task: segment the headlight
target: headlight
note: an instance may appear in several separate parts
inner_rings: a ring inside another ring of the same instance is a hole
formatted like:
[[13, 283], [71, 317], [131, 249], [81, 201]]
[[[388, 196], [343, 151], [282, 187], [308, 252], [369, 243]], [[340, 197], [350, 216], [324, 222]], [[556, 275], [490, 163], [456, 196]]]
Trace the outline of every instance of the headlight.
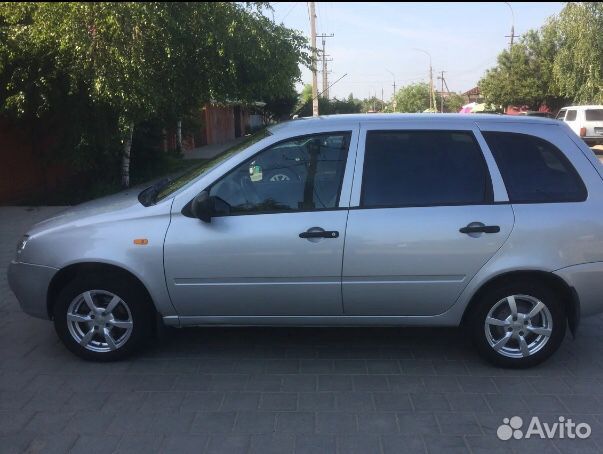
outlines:
[[16, 250], [17, 255], [17, 259], [19, 258], [21, 253], [25, 247], [29, 238], [29, 236], [28, 235], [24, 235], [17, 245], [17, 252]]

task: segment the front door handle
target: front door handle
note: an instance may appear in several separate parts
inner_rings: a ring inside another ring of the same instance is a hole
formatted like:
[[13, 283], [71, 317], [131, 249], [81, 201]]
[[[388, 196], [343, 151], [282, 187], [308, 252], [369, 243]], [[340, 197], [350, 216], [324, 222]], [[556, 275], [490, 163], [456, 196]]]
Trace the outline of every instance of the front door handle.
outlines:
[[313, 228], [299, 234], [299, 237], [304, 239], [315, 238], [339, 238], [339, 231], [327, 231], [317, 228]]
[[466, 234], [477, 233], [496, 233], [500, 232], [500, 227], [496, 225], [490, 225], [488, 226], [481, 223], [472, 223], [467, 226], [460, 228], [459, 232]]

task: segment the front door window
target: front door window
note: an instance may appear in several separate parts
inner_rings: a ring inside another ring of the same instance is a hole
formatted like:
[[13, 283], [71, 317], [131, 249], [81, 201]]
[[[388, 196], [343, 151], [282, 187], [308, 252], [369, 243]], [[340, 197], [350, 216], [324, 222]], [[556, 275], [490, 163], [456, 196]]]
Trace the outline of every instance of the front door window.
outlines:
[[350, 139], [350, 133], [331, 133], [300, 137], [279, 143], [263, 151], [240, 165], [217, 182], [210, 189], [210, 195], [220, 198], [230, 205], [230, 214], [250, 214], [307, 211], [336, 208], [338, 204]]

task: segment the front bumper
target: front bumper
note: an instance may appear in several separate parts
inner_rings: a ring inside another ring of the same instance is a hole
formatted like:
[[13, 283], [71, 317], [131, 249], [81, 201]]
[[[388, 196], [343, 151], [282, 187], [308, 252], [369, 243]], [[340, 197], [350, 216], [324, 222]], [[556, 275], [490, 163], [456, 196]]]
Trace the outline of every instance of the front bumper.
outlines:
[[12, 261], [8, 268], [8, 281], [11, 289], [17, 298], [23, 311], [32, 316], [40, 318], [50, 319], [47, 308], [47, 293], [52, 277], [57, 273], [58, 269], [50, 267]]

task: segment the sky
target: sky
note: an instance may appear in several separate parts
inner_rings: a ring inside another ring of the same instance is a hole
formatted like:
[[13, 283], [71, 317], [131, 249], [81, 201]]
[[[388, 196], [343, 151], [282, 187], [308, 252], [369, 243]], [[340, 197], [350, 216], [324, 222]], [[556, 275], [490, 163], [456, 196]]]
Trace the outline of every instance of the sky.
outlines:
[[[442, 70], [450, 91], [464, 92], [474, 87], [487, 69], [495, 65], [497, 54], [508, 45], [512, 19], [511, 9], [503, 2], [465, 3], [316, 2], [317, 34], [335, 34], [326, 40], [326, 53], [334, 59], [329, 64], [329, 84], [346, 74], [344, 78], [330, 88], [330, 96], [341, 98], [353, 93], [356, 98], [366, 98], [375, 94], [380, 98], [382, 91], [385, 99], [390, 99], [393, 91], [394, 73], [397, 88], [411, 83], [429, 80], [429, 55], [413, 49], [419, 48], [431, 54], [435, 82], [440, 90], [440, 81], [435, 78]], [[560, 12], [563, 6], [561, 2], [510, 2], [514, 15], [515, 34], [520, 35], [530, 29], [540, 27], [551, 16]], [[275, 21], [302, 32], [309, 37], [310, 26], [307, 2], [271, 2], [274, 11], [265, 13], [274, 16]], [[312, 83], [310, 69], [304, 68], [302, 72], [303, 83]], [[319, 71], [319, 93], [322, 89], [322, 79]], [[316, 45], [322, 46], [320, 38]], [[298, 92], [303, 84], [298, 84]]]

